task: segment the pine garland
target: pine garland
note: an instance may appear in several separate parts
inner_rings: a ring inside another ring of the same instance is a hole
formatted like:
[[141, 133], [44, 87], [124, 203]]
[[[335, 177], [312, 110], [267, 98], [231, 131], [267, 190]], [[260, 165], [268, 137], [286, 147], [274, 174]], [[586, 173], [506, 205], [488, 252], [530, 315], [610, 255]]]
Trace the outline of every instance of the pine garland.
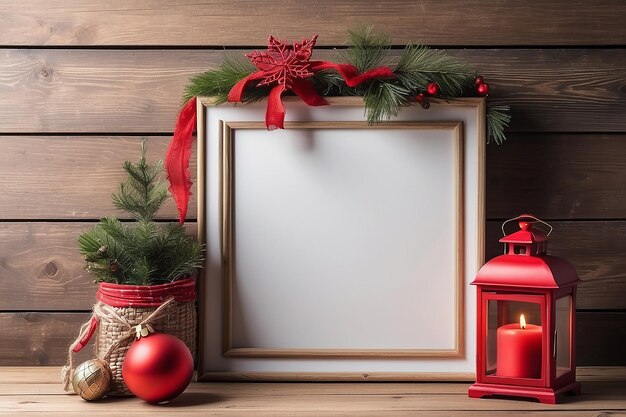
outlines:
[[350, 47], [344, 50], [338, 50], [339, 54], [349, 63], [355, 66], [360, 73], [365, 72], [379, 66], [388, 65], [388, 51], [390, 50], [391, 40], [387, 34], [383, 33], [373, 33], [373, 27], [359, 27], [353, 30], [349, 30], [347, 42]]
[[[393, 68], [396, 78], [375, 79], [364, 83], [354, 88], [347, 87], [342, 77], [333, 71], [320, 71], [309, 78], [322, 96], [362, 96], [368, 123], [375, 124], [396, 116], [405, 107], [416, 104], [416, 95], [425, 92], [430, 83], [436, 83], [440, 89], [435, 97], [450, 101], [459, 97], [476, 96], [475, 73], [466, 64], [459, 62], [442, 51], [431, 49], [424, 45], [414, 44], [407, 45], [395, 63], [390, 55], [391, 43], [389, 36], [383, 33], [375, 33], [371, 27], [361, 27], [349, 32], [348, 47], [337, 52], [346, 62], [356, 67], [361, 73], [383, 65]], [[240, 57], [226, 56], [222, 64], [215, 68], [192, 78], [186, 88], [183, 98], [184, 102], [195, 96], [201, 95], [214, 97], [218, 105], [226, 102], [228, 93], [238, 81], [256, 71], [256, 67], [247, 60]], [[487, 114], [487, 143], [494, 142], [499, 144], [506, 140], [504, 130], [510, 123], [509, 107], [502, 105], [488, 105]], [[243, 103], [250, 103], [263, 99], [269, 94], [270, 87], [253, 84], [244, 91]]]
[[99, 223], [78, 237], [78, 247], [87, 264], [85, 269], [93, 275], [96, 282], [110, 282], [119, 284], [150, 285], [174, 281], [192, 274], [202, 266], [203, 254], [203, 247], [187, 235], [185, 229], [177, 223], [167, 224], [162, 227], [151, 221], [167, 198], [166, 186], [162, 176], [162, 162], [159, 161], [152, 165], [148, 164], [145, 156], [146, 150], [146, 140], [141, 142], [141, 157], [137, 165], [126, 160], [124, 167], [127, 177], [126, 181], [120, 185], [119, 191], [111, 196], [114, 204], [118, 209], [131, 214], [136, 220], [133, 224], [123, 223], [113, 217], [103, 217]]
[[[247, 60], [237, 57], [226, 55], [224, 61], [216, 68], [193, 77], [188, 84], [185, 89], [183, 97], [183, 103], [196, 96], [201, 95], [213, 97], [217, 105], [227, 102], [227, 96], [229, 91], [238, 81], [254, 72], [257, 69]], [[250, 88], [245, 91], [244, 98], [244, 103], [251, 103], [263, 99], [269, 94], [270, 88], [265, 86], [259, 88], [255, 84], [254, 88]]]

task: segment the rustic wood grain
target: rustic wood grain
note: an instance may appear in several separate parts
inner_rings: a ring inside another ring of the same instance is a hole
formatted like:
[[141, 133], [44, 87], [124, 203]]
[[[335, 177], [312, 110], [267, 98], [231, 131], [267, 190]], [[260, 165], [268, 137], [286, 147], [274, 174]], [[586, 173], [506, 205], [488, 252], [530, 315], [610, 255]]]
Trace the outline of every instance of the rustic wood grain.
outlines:
[[[85, 263], [77, 248], [76, 240], [79, 234], [95, 224], [90, 222], [72, 223], [33, 223], [22, 222], [18, 223], [0, 223], [0, 310], [89, 310], [95, 302], [96, 285], [92, 276], [83, 270]], [[197, 232], [196, 222], [186, 222], [186, 227], [190, 235], [195, 236]]]
[[[4, 336], [0, 339], [0, 366], [57, 365], [65, 364], [68, 345], [76, 337], [79, 327], [90, 315], [86, 312], [0, 312], [0, 327]], [[626, 342], [626, 329], [623, 324], [626, 320], [626, 312], [584, 312], [577, 312], [577, 364], [582, 365], [626, 365], [626, 357], [623, 353], [623, 346]]]
[[[0, 219], [97, 219], [105, 215], [116, 215], [120, 218], [130, 218], [127, 214], [119, 212], [111, 203], [111, 194], [126, 177], [123, 167], [124, 160], [136, 162], [140, 156], [140, 137], [72, 136], [0, 136], [0, 188], [2, 192], [2, 202], [0, 206]], [[171, 137], [148, 137], [148, 162], [163, 160]], [[173, 199], [169, 198], [156, 217], [163, 219], [177, 219], [178, 215]], [[196, 218], [196, 198], [192, 195], [187, 219]], [[196, 183], [196, 157], [194, 148], [191, 161], [192, 182]]]
[[[521, 411], [513, 409], [497, 410], [481, 410], [477, 411], [455, 410], [438, 411], [415, 409], [382, 410], [379, 405], [371, 407], [377, 411], [364, 411], [360, 409], [356, 411], [345, 410], [343, 406], [339, 411], [319, 411], [316, 406], [310, 408], [316, 411], [302, 410], [276, 411], [271, 408], [257, 407], [249, 409], [242, 409], [235, 407], [217, 410], [207, 404], [218, 401], [217, 396], [205, 390], [200, 394], [184, 394], [169, 406], [148, 410], [146, 404], [137, 399], [117, 400], [108, 399], [99, 402], [109, 403], [113, 402], [118, 403], [124, 401], [125, 406], [120, 408], [120, 415], [129, 415], [140, 417], [153, 416], [171, 416], [171, 407], [176, 407], [176, 417], [199, 417], [207, 414], [212, 417], [241, 416], [268, 417], [326, 417], [330, 416], [355, 417], [380, 417], [381, 415], [393, 417], [450, 417], [452, 412], [455, 417], [501, 417], [505, 412], [507, 417], [626, 417], [626, 412], [619, 410], [600, 408], [596, 410], [576, 410], [556, 411], [552, 408], [538, 411]], [[81, 404], [81, 411], [77, 411], [71, 406], [78, 399], [65, 395], [62, 401], [67, 403], [64, 408], [53, 407], [53, 411], [24, 411], [20, 404], [28, 404], [28, 396], [20, 396], [10, 397], [9, 401], [13, 404], [13, 413], [18, 412], [20, 417], [27, 417], [56, 416], [62, 410], [62, 416], [84, 416], [86, 411]], [[94, 417], [103, 416], [109, 417], [119, 415], [105, 410], [103, 405], [91, 405], [89, 409], [89, 415]], [[47, 397], [41, 399], [41, 404], [46, 404]], [[191, 412], [186, 409], [191, 406], [195, 406]], [[395, 402], [396, 396], [387, 399]], [[312, 403], [317, 398], [311, 398]], [[126, 405], [127, 402], [133, 406]]]
[[[192, 383], [185, 393], [171, 403], [157, 407], [149, 407], [136, 398], [109, 399], [95, 403], [88, 403], [75, 396], [61, 394], [50, 385], [24, 384], [18, 388], [26, 394], [7, 394], [2, 396], [4, 406], [0, 410], [18, 412], [20, 416], [38, 412], [42, 415], [76, 415], [80, 412], [90, 415], [105, 415], [103, 408], [111, 415], [170, 415], [198, 416], [202, 415], [221, 416], [227, 415], [282, 416], [379, 416], [383, 415], [426, 416], [525, 416], [537, 417], [542, 416], [620, 416], [626, 403], [623, 392], [625, 383], [611, 384], [599, 382], [591, 382], [583, 386], [589, 389], [581, 396], [567, 399], [564, 403], [556, 406], [527, 401], [495, 399], [483, 400], [467, 398], [467, 384], [345, 384], [326, 386], [303, 384], [281, 384], [287, 392], [275, 392], [276, 388], [273, 384], [229, 384]], [[429, 388], [433, 386], [452, 387], [454, 393], [441, 395], [429, 393]], [[369, 395], [370, 388], [380, 388], [385, 394]], [[29, 393], [32, 399], [27, 400]], [[330, 387], [333, 393], [328, 393]]]
[[[25, 312], [23, 313], [0, 313], [0, 329], [2, 329], [2, 337], [0, 337], [0, 366], [53, 365], [60, 365], [65, 364], [68, 348], [71, 343], [76, 337], [81, 324], [89, 318], [90, 313], [49, 313]], [[81, 358], [87, 357], [92, 348], [86, 348]]]
[[221, 61], [223, 54], [219, 52], [202, 51], [70, 50], [0, 50], [0, 113], [4, 115], [1, 132], [169, 132], [173, 129], [183, 87], [190, 75], [203, 71]]
[[508, 142], [504, 146], [487, 146], [487, 216], [493, 218], [510, 218], [522, 212], [529, 212], [546, 219], [581, 219], [626, 218], [626, 134], [511, 134]]
[[[58, 375], [61, 371], [60, 367], [52, 366], [23, 367], [19, 366], [1, 366], [0, 371], [0, 396], [4, 394], [26, 394], [27, 387], [34, 385], [47, 390], [54, 387], [44, 388], [44, 385], [58, 385]], [[262, 384], [246, 383], [231, 384], [227, 383], [208, 383], [192, 384], [188, 390], [199, 391], [204, 387], [220, 387], [221, 392], [246, 396], [259, 396], [282, 393], [286, 395], [299, 392], [303, 384], [279, 383], [266, 382]], [[614, 366], [578, 366], [576, 372], [578, 381], [591, 381], [595, 383], [589, 385], [588, 393], [600, 391], [611, 382], [626, 382], [626, 367]], [[390, 394], [395, 392], [403, 383], [377, 383], [345, 382], [341, 384], [329, 383], [316, 383], [312, 382], [304, 385], [318, 393], [331, 394], [336, 390], [338, 385], [348, 388], [358, 388], [361, 394]], [[408, 386], [414, 387], [422, 394], [457, 394], [466, 392], [467, 383], [450, 383], [442, 382], [437, 384], [423, 383], [407, 383]], [[243, 390], [239, 388], [247, 385], [254, 386], [258, 389]], [[5, 392], [4, 387], [17, 386], [10, 392]], [[59, 393], [51, 390], [45, 393]]]
[[626, 49], [575, 49], [471, 50], [450, 51], [452, 55], [467, 62], [483, 74], [490, 84], [490, 104], [503, 103], [511, 106], [512, 120], [510, 130], [525, 132], [625, 132], [626, 128]]
[[76, 242], [78, 235], [94, 224], [86, 223], [0, 223], [0, 310], [52, 310], [89, 309], [95, 301], [96, 284], [93, 283], [93, 277], [83, 270], [84, 262], [78, 250]]
[[[4, 277], [0, 282], [0, 310], [64, 310], [69, 309], [68, 299], [72, 300], [71, 309], [89, 309], [93, 303], [95, 287], [90, 276], [83, 269], [84, 263], [76, 248], [76, 239], [79, 234], [94, 223], [45, 222], [44, 223], [0, 223], [0, 276]], [[549, 247], [551, 253], [567, 258], [574, 263], [582, 280], [578, 292], [578, 309], [626, 309], [626, 256], [620, 255], [626, 240], [626, 222], [619, 221], [595, 222], [551, 222], [555, 228]], [[498, 241], [501, 235], [499, 221], [489, 221], [487, 225], [487, 259], [500, 255], [502, 249]], [[197, 229], [195, 222], [187, 222], [190, 234], [195, 235]]]
[[[7, 385], [9, 390], [0, 394], [0, 413], [24, 415], [90, 415], [145, 415], [224, 416], [244, 415], [265, 416], [422, 416], [500, 416], [563, 417], [596, 416], [600, 417], [624, 415], [626, 409], [625, 382], [583, 381], [583, 395], [567, 398], [559, 405], [540, 404], [536, 402], [505, 399], [470, 399], [467, 395], [468, 384], [409, 384], [405, 383], [389, 384], [374, 383], [362, 384], [324, 384], [192, 383], [182, 395], [167, 405], [149, 406], [136, 398], [111, 398], [93, 403], [86, 402], [73, 395], [65, 395], [60, 392], [60, 384], [22, 383], [19, 379], [16, 386]], [[59, 368], [45, 368], [47, 378], [59, 372]], [[23, 368], [23, 374], [33, 373], [42, 374], [39, 369]], [[441, 388], [441, 393], [432, 390]]]
[[626, 312], [622, 311], [618, 312], [591, 312], [579, 311], [577, 314], [577, 342], [576, 346], [577, 364], [584, 365], [626, 365], [626, 357], [624, 346], [626, 343]]
[[[295, 40], [317, 33], [321, 35], [319, 45], [343, 44], [347, 29], [358, 24], [371, 24], [388, 32], [396, 43], [402, 44], [416, 39], [426, 43], [440, 45], [626, 45], [626, 31], [622, 22], [626, 11], [624, 3], [618, 0], [605, 0], [581, 3], [574, 6], [567, 0], [508, 2], [433, 0], [416, 2], [408, 0], [389, 0], [378, 3], [361, 0], [312, 0], [286, 0], [275, 6], [261, 1], [232, 0], [227, 2], [212, 0], [168, 2], [161, 0], [109, 1], [105, 8], [96, 0], [65, 0], [61, 2], [47, 2], [43, 0], [25, 0], [18, 2], [1, 2], [0, 7], [0, 45], [261, 45], [270, 33]], [[254, 24], [249, 24], [242, 19], [242, 13], [254, 17]]]
[[626, 381], [626, 367], [614, 366], [577, 366], [576, 373], [578, 381], [602, 381], [606, 382], [613, 381]]
[[[582, 281], [578, 287], [577, 309], [626, 309], [626, 240], [626, 221], [549, 221], [554, 228], [548, 244], [548, 253], [567, 259], [574, 264]], [[497, 241], [503, 236], [500, 228], [502, 221], [488, 221], [486, 232], [486, 260], [502, 254], [503, 250], [503, 245]], [[507, 226], [507, 233], [512, 233], [517, 227], [514, 223]]]
[[[511, 218], [523, 210], [548, 219], [626, 218], [626, 166], [626, 134], [546, 134], [538, 135], [513, 133], [503, 146], [487, 146], [487, 211], [490, 218]], [[43, 136], [2, 136], [0, 140], [0, 184], [3, 190], [3, 202], [0, 206], [0, 219], [70, 219], [95, 218], [114, 212], [109, 195], [124, 177], [121, 164], [124, 159], [137, 160], [139, 137]], [[149, 159], [163, 159], [170, 137], [149, 137]], [[159, 218], [173, 218], [177, 216], [173, 201], [169, 200], [159, 214]], [[190, 203], [188, 218], [193, 219], [196, 215], [195, 193]], [[195, 152], [191, 162], [191, 173], [195, 184]]]
[[[327, 397], [321, 400], [332, 405], [339, 405], [337, 410], [320, 409], [313, 405], [319, 400], [316, 396], [296, 399], [302, 403], [312, 405], [308, 408], [295, 410], [290, 409], [276, 410], [272, 406], [257, 405], [239, 408], [236, 404], [230, 404], [223, 409], [209, 404], [218, 403], [222, 399], [207, 389], [200, 393], [185, 393], [169, 405], [148, 410], [148, 406], [139, 399], [108, 399], [99, 402], [104, 404], [112, 403], [116, 413], [104, 410], [106, 406], [102, 404], [72, 406], [79, 399], [66, 395], [60, 400], [55, 396], [38, 399], [39, 407], [28, 405], [30, 396], [19, 396], [9, 397], [6, 401], [12, 405], [11, 413], [19, 413], [20, 417], [56, 416], [60, 413], [64, 416], [84, 416], [87, 411], [93, 417], [104, 416], [131, 415], [136, 417], [155, 416], [170, 416], [174, 407], [176, 417], [197, 417], [207, 415], [214, 417], [236, 416], [273, 417], [380, 417], [381, 415], [393, 417], [451, 417], [500, 417], [504, 415], [508, 417], [625, 417], [626, 412], [600, 406], [596, 409], [588, 410], [572, 410], [558, 411], [553, 407], [538, 411], [518, 410], [509, 405], [498, 410], [459, 410], [453, 407], [443, 411], [423, 410], [416, 404], [413, 408], [409, 405], [390, 410], [384, 408], [385, 401], [353, 410], [345, 403], [351, 400], [355, 400], [354, 396], [338, 402], [337, 398]], [[49, 403], [52, 411], [25, 411], [25, 409], [42, 409]], [[521, 400], [487, 400], [517, 404]], [[385, 397], [390, 403], [398, 400], [399, 396]], [[483, 407], [495, 407], [492, 401]], [[574, 398], [568, 401], [578, 401]], [[57, 405], [58, 401], [64, 404]]]
[[[183, 88], [190, 76], [213, 67], [223, 59], [223, 52], [195, 50], [126, 50], [0, 49], [0, 112], [3, 116], [0, 133], [59, 132], [172, 132]], [[626, 49], [497, 49], [493, 50], [449, 50], [451, 54], [470, 63], [489, 80], [493, 98], [512, 106], [512, 131], [583, 132], [626, 132], [626, 120], [623, 116], [626, 109]], [[338, 59], [333, 51], [318, 51], [317, 57]], [[241, 55], [244, 51], [236, 50], [232, 54]]]

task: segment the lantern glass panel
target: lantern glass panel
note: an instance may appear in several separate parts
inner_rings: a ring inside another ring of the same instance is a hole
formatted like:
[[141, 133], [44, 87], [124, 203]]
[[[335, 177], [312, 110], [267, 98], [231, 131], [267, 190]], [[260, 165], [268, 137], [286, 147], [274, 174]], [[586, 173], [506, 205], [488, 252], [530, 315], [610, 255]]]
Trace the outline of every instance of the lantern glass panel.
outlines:
[[487, 313], [485, 355], [485, 369], [486, 375], [508, 378], [523, 378], [542, 379], [542, 324], [541, 303], [495, 299], [489, 299], [487, 303]]
[[572, 299], [571, 294], [556, 300], [556, 327], [555, 344], [556, 366], [556, 374], [557, 378], [570, 372], [571, 370], [571, 338]]

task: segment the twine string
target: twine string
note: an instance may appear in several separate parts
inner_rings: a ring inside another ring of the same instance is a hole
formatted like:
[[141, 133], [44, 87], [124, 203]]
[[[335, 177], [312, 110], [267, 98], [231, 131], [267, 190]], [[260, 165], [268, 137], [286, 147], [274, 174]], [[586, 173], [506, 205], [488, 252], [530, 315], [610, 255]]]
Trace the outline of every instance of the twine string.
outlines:
[[100, 322], [116, 322], [122, 326], [124, 330], [118, 334], [114, 341], [106, 350], [104, 354], [100, 353], [97, 358], [108, 363], [109, 356], [113, 350], [132, 336], [141, 335], [144, 327], [150, 332], [154, 331], [151, 325], [152, 322], [160, 318], [172, 304], [176, 300], [172, 297], [167, 299], [153, 312], [138, 324], [133, 326], [125, 318], [121, 316], [110, 306], [101, 302], [96, 303], [93, 308], [93, 313], [89, 320], [81, 326], [78, 337], [70, 346], [68, 350], [68, 359], [66, 365], [62, 367], [61, 377], [65, 391], [71, 391], [71, 382], [75, 370], [73, 349], [86, 335], [93, 317], [98, 318]]

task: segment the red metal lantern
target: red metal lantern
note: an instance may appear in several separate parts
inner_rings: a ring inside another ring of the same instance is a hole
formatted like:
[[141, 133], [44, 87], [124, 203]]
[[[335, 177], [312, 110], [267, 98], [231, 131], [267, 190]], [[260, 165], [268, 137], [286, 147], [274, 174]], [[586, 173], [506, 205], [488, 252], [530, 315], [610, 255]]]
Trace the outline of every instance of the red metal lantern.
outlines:
[[[500, 240], [504, 245], [504, 254], [489, 261], [481, 268], [472, 284], [477, 286], [477, 382], [468, 389], [469, 397], [476, 398], [491, 395], [515, 396], [535, 398], [544, 403], [555, 404], [561, 395], [567, 393], [580, 394], [580, 385], [575, 379], [575, 302], [578, 277], [574, 267], [566, 260], [546, 254], [546, 244], [552, 229], [550, 225], [530, 215], [522, 215], [505, 222], [502, 226], [504, 237]], [[505, 225], [512, 220], [519, 220], [520, 230], [507, 236], [504, 229]], [[550, 228], [547, 233], [536, 227], [538, 222]]]

